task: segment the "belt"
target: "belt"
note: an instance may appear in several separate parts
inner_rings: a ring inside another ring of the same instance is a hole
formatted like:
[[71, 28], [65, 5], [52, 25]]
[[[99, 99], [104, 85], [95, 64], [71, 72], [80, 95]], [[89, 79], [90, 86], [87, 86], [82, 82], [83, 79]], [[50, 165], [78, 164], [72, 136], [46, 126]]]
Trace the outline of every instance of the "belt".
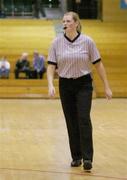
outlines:
[[68, 78], [60, 77], [60, 79], [71, 80], [77, 80], [81, 79], [90, 78], [91, 80], [91, 75], [89, 74], [84, 75], [79, 77]]

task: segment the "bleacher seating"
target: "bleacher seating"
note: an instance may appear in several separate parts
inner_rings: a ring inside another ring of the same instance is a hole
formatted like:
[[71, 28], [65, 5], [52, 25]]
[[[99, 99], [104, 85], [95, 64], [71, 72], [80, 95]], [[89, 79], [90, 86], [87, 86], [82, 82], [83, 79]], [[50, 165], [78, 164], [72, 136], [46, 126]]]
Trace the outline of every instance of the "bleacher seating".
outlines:
[[[46, 78], [42, 80], [33, 80], [23, 79], [18, 79], [0, 80], [0, 98], [48, 98], [48, 95], [47, 82]], [[54, 83], [56, 87], [56, 98], [60, 97], [59, 96], [58, 87], [58, 80], [55, 80]]]
[[[108, 78], [111, 88], [113, 92], [113, 97], [127, 97], [127, 80], [126, 82], [127, 76], [127, 40], [126, 42], [127, 36], [127, 26], [125, 23], [115, 22], [117, 23], [109, 22], [87, 21], [83, 21], [84, 25], [83, 27], [83, 31], [87, 34], [89, 34], [95, 41], [99, 49], [101, 54], [102, 60], [105, 66]], [[94, 86], [97, 98], [98, 97], [104, 97], [104, 91], [102, 83], [96, 72], [96, 71], [93, 67]]]
[[[43, 80], [34, 80], [20, 79], [18, 80], [14, 79], [14, 69], [15, 63], [22, 53], [23, 52], [28, 52], [30, 61], [32, 62], [32, 52], [36, 49], [47, 57], [48, 52], [51, 42], [55, 36], [53, 21], [47, 20], [13, 20], [9, 20], [5, 19], [0, 21], [0, 35], [1, 33], [0, 42], [0, 58], [4, 55], [6, 55], [11, 64], [11, 71], [9, 80], [1, 79], [0, 82], [0, 98], [48, 98], [47, 92], [48, 94], [46, 75], [46, 73]], [[123, 23], [109, 23], [98, 21], [94, 21], [82, 20], [82, 32], [92, 37], [95, 41], [100, 51], [102, 58], [103, 62], [105, 66], [110, 84], [113, 91], [113, 97], [127, 97], [127, 51], [126, 53], [127, 47], [127, 25]], [[103, 85], [96, 72], [93, 65], [94, 89], [94, 93], [96, 93], [96, 97], [104, 97]], [[57, 97], [59, 96], [58, 91], [58, 81], [56, 78], [55, 83], [57, 91]]]

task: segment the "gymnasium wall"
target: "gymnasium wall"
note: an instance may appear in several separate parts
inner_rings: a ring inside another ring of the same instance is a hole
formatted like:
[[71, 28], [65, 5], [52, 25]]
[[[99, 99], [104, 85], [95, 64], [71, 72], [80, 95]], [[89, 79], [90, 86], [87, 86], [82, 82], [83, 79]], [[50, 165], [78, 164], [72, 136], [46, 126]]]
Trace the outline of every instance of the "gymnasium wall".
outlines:
[[123, 21], [127, 22], [127, 9], [121, 9], [120, 6], [120, 0], [101, 0], [103, 1], [102, 6], [102, 17], [103, 21], [114, 21], [118, 22], [116, 21], [121, 22], [119, 21], [125, 22]]

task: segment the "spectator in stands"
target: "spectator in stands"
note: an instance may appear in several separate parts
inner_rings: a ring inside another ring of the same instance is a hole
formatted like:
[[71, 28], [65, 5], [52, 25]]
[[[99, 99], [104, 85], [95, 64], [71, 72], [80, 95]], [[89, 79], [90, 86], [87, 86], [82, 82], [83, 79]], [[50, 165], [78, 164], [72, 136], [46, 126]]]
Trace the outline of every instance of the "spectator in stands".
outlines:
[[44, 74], [46, 70], [45, 65], [45, 60], [44, 56], [38, 54], [40, 53], [38, 51], [34, 51], [33, 67], [34, 70], [35, 78], [39, 79], [37, 78], [42, 79], [43, 78], [43, 74]]
[[24, 72], [26, 74], [26, 78], [29, 79], [30, 65], [29, 61], [28, 60], [28, 53], [23, 53], [20, 59], [18, 61], [17, 59], [15, 70], [15, 78], [18, 79], [19, 78], [19, 74], [20, 72]]
[[33, 15], [35, 18], [45, 17], [45, 14], [43, 6], [43, 0], [32, 0], [32, 3]]
[[4, 56], [0, 61], [0, 78], [9, 78], [10, 68], [10, 64], [6, 58], [6, 56]]
[[0, 18], [5, 18], [7, 16], [5, 14], [3, 2], [0, 0]]

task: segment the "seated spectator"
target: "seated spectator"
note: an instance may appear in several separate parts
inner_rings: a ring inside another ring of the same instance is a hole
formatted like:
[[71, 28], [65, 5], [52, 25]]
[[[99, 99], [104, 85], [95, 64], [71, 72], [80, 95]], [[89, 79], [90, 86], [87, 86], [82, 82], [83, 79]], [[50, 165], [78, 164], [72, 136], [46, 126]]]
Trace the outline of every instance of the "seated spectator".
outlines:
[[9, 78], [10, 68], [10, 64], [6, 58], [7, 57], [3, 57], [0, 61], [0, 78]]
[[42, 79], [43, 78], [43, 74], [44, 74], [46, 70], [45, 65], [45, 60], [44, 56], [40, 55], [39, 55], [38, 51], [34, 51], [33, 67], [34, 73], [36, 79]]
[[18, 79], [19, 77], [19, 73], [24, 72], [26, 74], [26, 78], [29, 79], [30, 65], [29, 61], [28, 60], [28, 53], [23, 53], [20, 59], [16, 62], [15, 73], [15, 78]]

